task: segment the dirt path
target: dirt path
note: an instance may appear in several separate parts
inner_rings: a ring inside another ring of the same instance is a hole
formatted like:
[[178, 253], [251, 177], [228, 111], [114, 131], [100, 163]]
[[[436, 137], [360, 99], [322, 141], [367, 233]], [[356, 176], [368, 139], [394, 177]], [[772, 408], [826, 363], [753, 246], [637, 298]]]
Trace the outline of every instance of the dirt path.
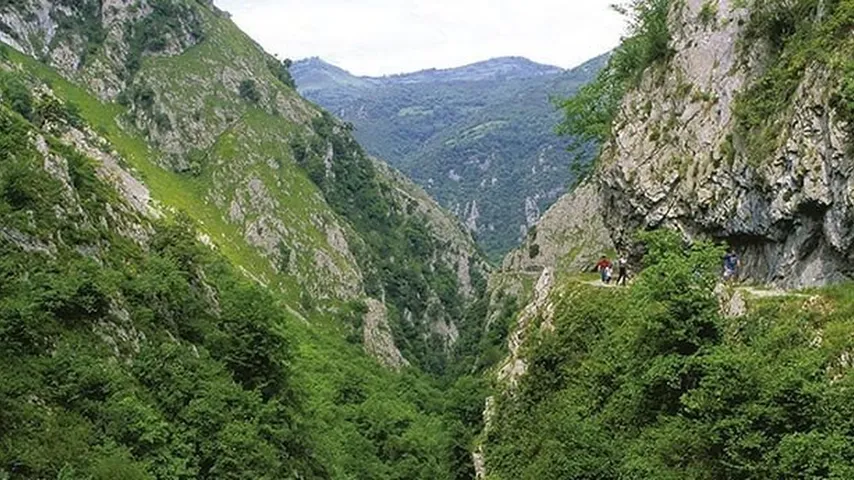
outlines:
[[590, 281], [585, 281], [579, 282], [585, 285], [592, 286], [598, 288], [620, 288], [616, 283], [612, 281], [611, 283], [607, 284], [604, 283], [600, 280], [592, 280]]
[[766, 288], [746, 286], [742, 286], [740, 287], [736, 287], [736, 290], [754, 297], [759, 298], [793, 297], [809, 298], [809, 295], [802, 294], [774, 288]]
[[[770, 287], [742, 286], [736, 286], [734, 290], [755, 298], [767, 298], [796, 297], [807, 298], [810, 296], [804, 294], [792, 292], [786, 290]], [[605, 289], [612, 288], [622, 288], [614, 282], [606, 284], [599, 280], [592, 280], [588, 281], [582, 281], [579, 283], [590, 286]]]

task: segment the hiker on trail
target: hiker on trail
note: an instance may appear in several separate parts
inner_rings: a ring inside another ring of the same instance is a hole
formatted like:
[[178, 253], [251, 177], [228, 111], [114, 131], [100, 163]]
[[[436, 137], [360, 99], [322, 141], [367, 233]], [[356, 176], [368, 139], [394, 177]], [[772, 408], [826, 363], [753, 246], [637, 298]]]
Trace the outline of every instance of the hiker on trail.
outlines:
[[724, 280], [728, 282], [733, 280], [737, 278], [738, 272], [741, 266], [741, 262], [739, 256], [735, 253], [733, 249], [730, 249], [724, 258], [724, 272], [723, 276]]
[[628, 276], [628, 260], [624, 257], [620, 257], [618, 264], [618, 274], [617, 285], [623, 286], [627, 286]]
[[607, 256], [602, 256], [596, 266], [597, 271], [600, 273], [602, 282], [606, 284], [610, 283], [612, 271], [612, 264]]

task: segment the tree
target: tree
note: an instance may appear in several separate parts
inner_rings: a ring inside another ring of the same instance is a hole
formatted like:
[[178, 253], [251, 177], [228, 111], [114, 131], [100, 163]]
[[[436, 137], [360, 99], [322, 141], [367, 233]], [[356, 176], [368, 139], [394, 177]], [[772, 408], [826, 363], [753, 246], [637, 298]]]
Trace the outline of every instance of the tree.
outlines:
[[574, 137], [571, 150], [580, 151], [592, 142], [603, 143], [611, 133], [612, 125], [623, 97], [628, 89], [637, 83], [645, 70], [655, 63], [666, 60], [673, 54], [669, 44], [671, 38], [667, 21], [672, 0], [631, 0], [628, 4], [615, 6], [616, 10], [628, 18], [630, 33], [612, 55], [607, 67], [600, 72], [596, 80], [581, 88], [576, 95], [559, 103], [565, 114], [564, 122], [557, 128], [560, 134]]
[[255, 81], [250, 79], [248, 79], [241, 82], [238, 89], [240, 97], [247, 101], [255, 104], [259, 103], [261, 99], [261, 95], [257, 89], [257, 85]]

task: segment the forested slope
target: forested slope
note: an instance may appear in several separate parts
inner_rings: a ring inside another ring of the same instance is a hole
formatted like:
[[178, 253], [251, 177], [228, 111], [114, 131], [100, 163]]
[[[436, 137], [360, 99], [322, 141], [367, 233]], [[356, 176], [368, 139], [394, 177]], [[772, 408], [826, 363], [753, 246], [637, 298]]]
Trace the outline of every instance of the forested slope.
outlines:
[[717, 287], [722, 248], [710, 243], [686, 245], [676, 232], [658, 232], [643, 239], [647, 249], [642, 272], [630, 288], [598, 288], [576, 279], [555, 284], [516, 328], [512, 338], [523, 338], [518, 355], [502, 372], [506, 390], [493, 402], [483, 440], [488, 479], [588, 479], [631, 478], [684, 479], [849, 478], [852, 474], [851, 388], [852, 308], [850, 285], [804, 293], [760, 298], [739, 290]]
[[484, 284], [487, 267], [471, 238], [454, 219], [362, 151], [345, 126], [294, 92], [286, 67], [257, 46], [208, 2], [156, 0], [133, 2], [20, 2], [0, 4], [3, 46], [0, 60], [3, 154], [0, 165], [2, 276], [0, 291], [0, 334], [4, 363], [0, 421], [0, 476], [19, 478], [470, 478], [469, 442], [481, 419], [464, 414], [484, 396], [480, 383], [448, 367]]

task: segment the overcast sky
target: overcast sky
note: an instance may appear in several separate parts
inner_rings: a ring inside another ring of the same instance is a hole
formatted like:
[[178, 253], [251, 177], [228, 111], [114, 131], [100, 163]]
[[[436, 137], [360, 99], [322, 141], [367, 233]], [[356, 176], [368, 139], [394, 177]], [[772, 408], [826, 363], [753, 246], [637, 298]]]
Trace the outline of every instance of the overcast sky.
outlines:
[[235, 21], [267, 50], [284, 58], [298, 59], [317, 56], [359, 75], [378, 75], [409, 72], [433, 67], [442, 68], [458, 66], [498, 56], [523, 56], [539, 62], [565, 67], [575, 66], [616, 46], [625, 29], [623, 19], [608, 7], [616, 0], [214, 0], [218, 6], [232, 13]]

